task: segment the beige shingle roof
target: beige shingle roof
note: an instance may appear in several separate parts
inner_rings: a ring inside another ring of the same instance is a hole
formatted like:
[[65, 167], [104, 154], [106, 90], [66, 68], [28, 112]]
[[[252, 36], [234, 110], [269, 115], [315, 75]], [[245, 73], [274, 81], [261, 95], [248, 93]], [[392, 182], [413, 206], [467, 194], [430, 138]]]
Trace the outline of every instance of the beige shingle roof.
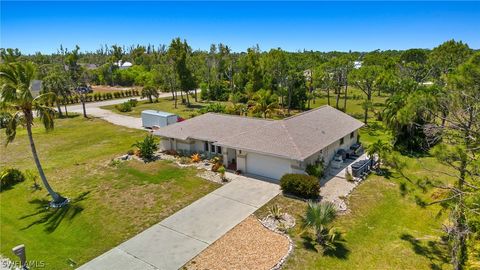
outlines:
[[163, 137], [170, 137], [184, 140], [189, 138], [213, 141], [218, 145], [239, 149], [253, 151], [302, 161], [322, 149], [363, 126], [363, 123], [348, 115], [329, 106], [324, 106], [281, 120], [267, 120], [210, 113], [199, 116], [183, 122], [162, 128], [154, 133]]

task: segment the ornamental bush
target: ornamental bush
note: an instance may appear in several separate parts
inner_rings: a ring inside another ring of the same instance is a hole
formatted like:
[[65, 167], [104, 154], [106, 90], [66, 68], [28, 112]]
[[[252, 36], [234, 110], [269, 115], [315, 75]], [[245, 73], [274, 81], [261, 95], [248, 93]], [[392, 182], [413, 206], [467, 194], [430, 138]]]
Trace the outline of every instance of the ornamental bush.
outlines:
[[8, 188], [16, 184], [25, 180], [25, 176], [24, 175], [20, 170], [13, 168], [4, 168], [0, 173], [0, 190], [5, 190], [3, 189]]
[[134, 144], [133, 146], [138, 148], [140, 155], [141, 158], [146, 162], [153, 161], [155, 158], [155, 152], [158, 148], [157, 141], [156, 141], [154, 136], [150, 134], [145, 137], [143, 141], [139, 141]]
[[307, 199], [311, 199], [316, 198], [319, 196], [320, 185], [319, 181], [316, 177], [302, 174], [285, 174], [280, 181], [280, 185], [283, 192]]

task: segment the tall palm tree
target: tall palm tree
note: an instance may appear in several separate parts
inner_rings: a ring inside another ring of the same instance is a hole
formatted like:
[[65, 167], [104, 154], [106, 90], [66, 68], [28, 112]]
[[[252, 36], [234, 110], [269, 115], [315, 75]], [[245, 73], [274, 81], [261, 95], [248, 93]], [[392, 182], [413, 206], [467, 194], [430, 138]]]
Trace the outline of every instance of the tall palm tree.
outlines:
[[41, 179], [45, 187], [53, 199], [52, 206], [60, 206], [65, 204], [68, 200], [57, 193], [53, 190], [47, 180], [38, 156], [32, 134], [32, 127], [34, 119], [33, 112], [35, 111], [47, 131], [54, 129], [54, 119], [55, 111], [47, 106], [42, 105], [41, 100], [53, 95], [49, 93], [41, 95], [34, 98], [31, 91], [31, 83], [35, 75], [35, 67], [32, 62], [17, 63], [4, 64], [0, 68], [0, 108], [11, 115], [6, 128], [7, 144], [11, 142], [15, 139], [17, 126], [22, 125], [26, 127], [32, 153], [33, 157]]
[[260, 89], [253, 97], [253, 105], [252, 110], [255, 112], [260, 112], [263, 114], [264, 118], [267, 118], [267, 114], [268, 114], [274, 111], [278, 106], [278, 97], [274, 94], [273, 94], [269, 91], [262, 89]]
[[335, 249], [335, 241], [339, 234], [334, 233], [332, 228], [329, 228], [328, 225], [335, 219], [336, 215], [336, 209], [333, 203], [329, 202], [325, 202], [319, 203], [309, 202], [306, 211], [305, 215], [302, 219], [302, 224], [303, 228], [311, 228], [314, 230], [316, 237], [316, 241], [323, 246], [328, 249]]

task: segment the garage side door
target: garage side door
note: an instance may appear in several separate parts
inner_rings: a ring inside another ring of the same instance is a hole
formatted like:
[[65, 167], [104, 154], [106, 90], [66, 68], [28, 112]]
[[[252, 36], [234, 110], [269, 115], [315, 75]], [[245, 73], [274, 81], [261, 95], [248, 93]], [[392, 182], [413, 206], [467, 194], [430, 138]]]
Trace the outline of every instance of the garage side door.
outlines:
[[252, 174], [266, 177], [279, 180], [284, 174], [291, 172], [291, 165], [289, 160], [279, 158], [271, 156], [264, 155], [253, 153], [248, 153], [246, 157], [246, 171], [248, 174]]

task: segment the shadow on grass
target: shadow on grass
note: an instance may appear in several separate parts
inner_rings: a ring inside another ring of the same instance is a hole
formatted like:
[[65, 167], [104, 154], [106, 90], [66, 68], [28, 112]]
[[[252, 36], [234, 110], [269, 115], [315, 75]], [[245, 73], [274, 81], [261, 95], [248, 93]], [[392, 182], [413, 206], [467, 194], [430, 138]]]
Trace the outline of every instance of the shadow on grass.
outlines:
[[68, 205], [60, 208], [50, 208], [49, 205], [50, 201], [46, 199], [35, 199], [28, 202], [31, 204], [36, 205], [36, 212], [31, 214], [25, 215], [19, 218], [21, 220], [31, 218], [38, 218], [20, 230], [27, 230], [33, 226], [42, 224], [45, 226], [44, 230], [49, 233], [54, 232], [64, 219], [73, 220], [76, 216], [84, 210], [84, 208], [78, 204], [85, 199], [90, 192], [84, 192], [77, 197], [71, 200]]
[[399, 238], [410, 243], [413, 250], [416, 254], [423, 256], [430, 261], [430, 268], [434, 270], [443, 269], [444, 264], [449, 264], [448, 249], [447, 245], [444, 241], [422, 240], [416, 238], [409, 234], [402, 234]]
[[323, 249], [311, 236], [307, 235], [301, 235], [303, 247], [306, 249], [317, 253], [322, 252], [324, 256], [333, 257], [340, 259], [345, 260], [347, 259], [349, 254], [350, 254], [350, 251], [346, 246], [343, 240], [338, 240], [340, 241], [335, 242], [334, 247], [335, 245], [335, 249], [331, 249], [323, 250]]

